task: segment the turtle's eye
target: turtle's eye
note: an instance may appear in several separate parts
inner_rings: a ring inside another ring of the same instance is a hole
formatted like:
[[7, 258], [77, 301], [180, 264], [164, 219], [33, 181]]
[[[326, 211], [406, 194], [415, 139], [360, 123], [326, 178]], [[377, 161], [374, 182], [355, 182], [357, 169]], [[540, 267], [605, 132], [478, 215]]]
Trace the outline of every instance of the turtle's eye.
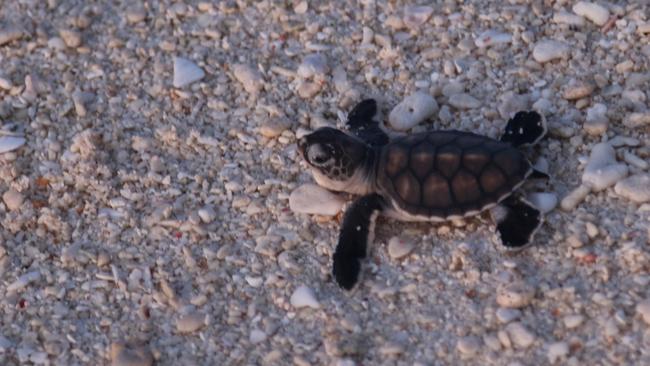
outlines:
[[308, 160], [314, 164], [321, 166], [327, 164], [332, 158], [328, 150], [324, 148], [322, 144], [315, 144], [310, 146], [307, 153]]

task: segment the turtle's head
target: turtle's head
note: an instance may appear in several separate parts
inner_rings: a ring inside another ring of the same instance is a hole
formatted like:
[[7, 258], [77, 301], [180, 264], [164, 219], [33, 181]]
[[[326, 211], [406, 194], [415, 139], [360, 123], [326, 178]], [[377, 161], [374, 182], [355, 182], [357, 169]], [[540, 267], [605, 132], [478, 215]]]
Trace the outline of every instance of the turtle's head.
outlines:
[[339, 130], [328, 127], [323, 127], [310, 134], [303, 137], [298, 141], [299, 152], [312, 169], [315, 178], [318, 184], [327, 188], [338, 191], [359, 192], [366, 192], [367, 179], [359, 179], [368, 175], [367, 168], [369, 159], [371, 159], [370, 148], [362, 141]]

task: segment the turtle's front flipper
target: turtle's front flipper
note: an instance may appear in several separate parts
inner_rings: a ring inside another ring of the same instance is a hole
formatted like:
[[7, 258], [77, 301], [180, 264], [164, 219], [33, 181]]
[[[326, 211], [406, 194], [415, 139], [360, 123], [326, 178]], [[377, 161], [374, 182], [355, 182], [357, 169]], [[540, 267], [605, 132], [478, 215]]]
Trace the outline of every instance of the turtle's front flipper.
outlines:
[[348, 115], [346, 126], [348, 130], [368, 144], [372, 146], [381, 146], [386, 144], [390, 141], [388, 135], [380, 128], [378, 118], [378, 110], [376, 101], [373, 99], [366, 99], [357, 104]]
[[352, 204], [345, 214], [341, 228], [339, 239], [333, 258], [333, 275], [337, 283], [344, 289], [349, 290], [357, 283], [361, 269], [361, 261], [366, 255], [368, 245], [374, 236], [374, 221], [377, 215], [383, 206], [383, 200], [381, 196], [377, 194], [370, 194], [360, 198]]
[[518, 249], [523, 247], [530, 243], [535, 233], [543, 222], [543, 218], [539, 210], [521, 197], [515, 197], [511, 196], [490, 211], [497, 225], [497, 229], [500, 235], [503, 245], [511, 249]]
[[543, 117], [538, 113], [534, 111], [521, 111], [516, 113], [514, 117], [508, 121], [504, 133], [501, 137], [501, 141], [508, 142], [517, 147], [521, 146], [532, 145], [540, 141], [545, 135], [547, 131], [546, 123]]

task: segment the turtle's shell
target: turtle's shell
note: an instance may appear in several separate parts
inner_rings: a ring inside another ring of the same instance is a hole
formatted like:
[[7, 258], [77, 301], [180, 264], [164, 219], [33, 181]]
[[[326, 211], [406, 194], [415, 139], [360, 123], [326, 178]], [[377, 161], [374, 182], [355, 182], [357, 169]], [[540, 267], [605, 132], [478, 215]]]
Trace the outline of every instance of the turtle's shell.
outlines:
[[422, 219], [448, 219], [456, 217], [470, 216], [494, 205], [508, 196], [522, 184], [532, 171], [530, 163], [518, 149], [507, 143], [471, 133], [456, 131], [434, 131], [407, 136], [393, 140], [382, 148], [377, 170], [377, 184], [384, 197], [392, 200], [393, 205], [401, 214]]

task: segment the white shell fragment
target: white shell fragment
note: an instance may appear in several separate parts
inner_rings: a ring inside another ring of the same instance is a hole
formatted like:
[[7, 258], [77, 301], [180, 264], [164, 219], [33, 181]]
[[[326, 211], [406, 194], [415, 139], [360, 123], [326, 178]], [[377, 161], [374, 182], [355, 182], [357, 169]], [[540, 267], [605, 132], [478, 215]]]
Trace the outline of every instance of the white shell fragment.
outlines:
[[438, 109], [438, 105], [433, 97], [424, 93], [418, 92], [407, 97], [400, 103], [393, 108], [389, 115], [389, 123], [392, 128], [402, 131], [407, 130], [422, 122], [436, 113]]
[[627, 164], [617, 163], [614, 149], [609, 143], [599, 143], [593, 147], [586, 167], [582, 177], [583, 184], [590, 185], [594, 191], [601, 191], [615, 184], [622, 179], [628, 174], [628, 169]]
[[292, 192], [289, 198], [289, 204], [290, 208], [293, 212], [309, 214], [314, 214], [326, 216], [334, 216], [340, 212], [345, 202], [341, 197], [317, 185], [311, 184], [306, 184], [299, 187]]
[[0, 136], [0, 153], [5, 153], [17, 149], [26, 143], [26, 139], [22, 137], [8, 136]]
[[176, 88], [181, 88], [192, 83], [202, 79], [205, 75], [204, 71], [198, 66], [193, 62], [187, 59], [179, 57], [175, 57], [173, 67], [174, 71], [173, 76], [173, 86]]
[[394, 259], [398, 259], [403, 257], [407, 255], [412, 251], [414, 247], [414, 243], [412, 238], [405, 237], [399, 236], [395, 236], [390, 239], [388, 243], [388, 252], [390, 257]]
[[588, 19], [592, 22], [602, 27], [609, 19], [609, 10], [602, 6], [598, 4], [590, 2], [580, 1], [575, 4], [572, 9], [576, 14], [584, 17]]
[[327, 59], [321, 53], [317, 53], [308, 55], [303, 59], [297, 70], [298, 75], [304, 78], [317, 77], [323, 77], [328, 71]]
[[320, 305], [314, 294], [313, 290], [308, 287], [304, 285], [299, 285], [295, 290], [291, 296], [290, 301], [291, 305], [296, 308], [310, 307], [314, 309], [320, 308]]
[[630, 200], [637, 203], [641, 203], [650, 202], [650, 174], [636, 174], [620, 181], [615, 185], [614, 189], [617, 194]]
[[558, 201], [558, 197], [555, 193], [541, 192], [536, 192], [534, 193], [530, 193], [527, 198], [529, 202], [537, 208], [544, 214], [546, 214], [553, 210], [557, 205]]
[[501, 32], [494, 30], [488, 30], [479, 35], [475, 40], [475, 45], [480, 48], [484, 48], [492, 45], [509, 43], [512, 41], [512, 37], [510, 34]]
[[543, 40], [536, 44], [533, 50], [533, 57], [537, 62], [542, 63], [550, 61], [555, 59], [564, 58], [568, 56], [569, 52], [569, 47], [564, 43], [559, 41], [553, 40]]

